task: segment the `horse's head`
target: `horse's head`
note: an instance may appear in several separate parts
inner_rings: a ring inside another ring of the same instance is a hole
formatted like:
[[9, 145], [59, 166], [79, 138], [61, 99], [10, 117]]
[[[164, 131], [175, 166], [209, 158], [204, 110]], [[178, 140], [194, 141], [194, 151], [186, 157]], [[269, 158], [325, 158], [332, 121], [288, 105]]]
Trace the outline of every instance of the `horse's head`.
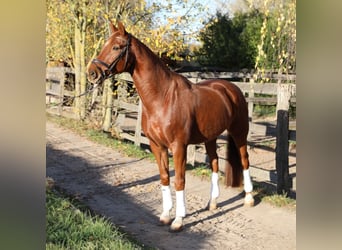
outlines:
[[121, 73], [128, 70], [132, 64], [129, 57], [129, 49], [131, 41], [131, 36], [126, 32], [125, 28], [121, 22], [118, 23], [118, 29], [110, 22], [111, 35], [105, 43], [100, 52], [98, 56], [93, 60], [89, 66], [87, 71], [88, 79], [91, 83], [97, 84], [101, 83], [106, 79], [118, 73]]

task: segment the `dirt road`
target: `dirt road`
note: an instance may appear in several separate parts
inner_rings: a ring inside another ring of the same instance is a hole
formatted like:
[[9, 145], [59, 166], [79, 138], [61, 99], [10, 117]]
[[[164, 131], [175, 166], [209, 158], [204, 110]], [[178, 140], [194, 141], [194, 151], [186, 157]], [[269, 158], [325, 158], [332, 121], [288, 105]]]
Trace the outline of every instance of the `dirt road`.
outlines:
[[177, 233], [168, 233], [168, 227], [158, 225], [158, 217], [161, 210], [161, 194], [159, 184], [159, 174], [156, 165], [148, 160], [126, 157], [110, 148], [94, 143], [52, 123], [47, 122], [46, 129], [47, 150], [46, 155], [46, 175], [54, 179], [56, 185], [61, 187], [70, 194], [78, 196], [94, 211], [107, 217], [114, 223], [146, 245], [162, 249], [278, 249], [296, 249], [296, 213], [287, 209], [273, 207], [266, 203], [258, 202], [254, 208], [243, 207], [243, 194], [241, 189], [234, 189], [221, 187], [221, 195], [219, 199], [219, 208], [213, 212], [205, 210], [209, 197], [210, 183], [188, 173], [186, 177], [186, 190], [187, 214], [184, 231]]

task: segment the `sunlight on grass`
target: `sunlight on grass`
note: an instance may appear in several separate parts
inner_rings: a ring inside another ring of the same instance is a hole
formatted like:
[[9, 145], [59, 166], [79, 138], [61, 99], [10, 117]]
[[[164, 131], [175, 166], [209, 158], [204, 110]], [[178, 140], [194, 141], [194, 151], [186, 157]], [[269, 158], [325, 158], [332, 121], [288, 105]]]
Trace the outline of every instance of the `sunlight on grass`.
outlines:
[[295, 209], [296, 207], [296, 200], [290, 197], [289, 197], [285, 194], [278, 194], [274, 191], [273, 191], [266, 187], [255, 182], [254, 183], [254, 188], [253, 195], [261, 199], [261, 201], [266, 202], [274, 206], [279, 207], [286, 207], [290, 209]]
[[53, 181], [48, 178], [46, 182], [46, 249], [116, 249], [120, 250], [139, 249], [147, 249], [130, 240], [107, 220], [101, 217], [91, 215], [90, 211], [81, 206], [78, 202], [65, 197], [53, 187]]

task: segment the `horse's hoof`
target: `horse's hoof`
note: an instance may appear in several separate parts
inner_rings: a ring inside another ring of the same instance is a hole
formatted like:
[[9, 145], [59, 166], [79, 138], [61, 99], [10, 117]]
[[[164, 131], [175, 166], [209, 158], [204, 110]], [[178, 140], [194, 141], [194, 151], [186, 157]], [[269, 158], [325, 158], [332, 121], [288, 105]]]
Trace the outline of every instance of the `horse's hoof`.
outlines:
[[175, 232], [179, 232], [183, 230], [183, 222], [182, 217], [177, 217], [172, 223], [170, 227], [169, 231], [173, 233]]
[[169, 217], [165, 218], [167, 217], [162, 217], [164, 218], [160, 218], [159, 221], [159, 225], [163, 226], [166, 225], [170, 225], [171, 223], [171, 218]]
[[254, 199], [251, 193], [246, 193], [246, 195], [244, 201], [244, 205], [246, 206], [253, 207], [254, 205]]
[[208, 210], [211, 211], [215, 210], [216, 208], [217, 210], [217, 202], [215, 201], [210, 201], [208, 206]]
[[169, 213], [167, 214], [162, 213], [162, 214], [159, 219], [159, 224], [162, 225], [170, 225], [171, 223], [171, 216], [170, 218]]

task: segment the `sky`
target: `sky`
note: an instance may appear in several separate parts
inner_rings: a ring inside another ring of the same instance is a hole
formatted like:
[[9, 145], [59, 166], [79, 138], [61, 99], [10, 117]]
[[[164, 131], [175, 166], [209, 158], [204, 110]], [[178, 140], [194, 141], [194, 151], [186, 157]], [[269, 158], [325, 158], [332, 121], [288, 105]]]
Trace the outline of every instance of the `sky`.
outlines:
[[[174, 1], [175, 5], [174, 3], [173, 7], [176, 11], [175, 13], [171, 13], [167, 11], [162, 11], [158, 14], [156, 16], [159, 22], [163, 23], [165, 16], [171, 18], [179, 16], [190, 15], [191, 13], [199, 15], [197, 19], [196, 17], [196, 21], [190, 23], [190, 25], [183, 27], [183, 32], [186, 38], [189, 43], [195, 43], [196, 41], [193, 34], [199, 32], [203, 26], [203, 22], [207, 21], [210, 17], [216, 14], [217, 8], [220, 8], [219, 0], [188, 0], [183, 2], [186, 2], [186, 8], [182, 7], [182, 4], [177, 4], [175, 0]], [[206, 7], [206, 11], [200, 11], [196, 8], [192, 8], [190, 12], [188, 12], [190, 6], [191, 6], [195, 3], [199, 3]], [[148, 5], [154, 2], [165, 3], [165, 1], [147, 0]], [[236, 2], [236, 0], [225, 0], [224, 3], [229, 4]]]
[[[209, 9], [205, 12], [199, 12], [196, 8], [192, 8], [190, 12], [191, 13], [197, 13], [200, 18], [196, 22], [192, 22], [190, 26], [185, 26], [183, 30], [184, 30], [184, 34], [188, 34], [188, 35], [194, 32], [197, 32], [203, 27], [202, 20], [208, 20], [208, 19], [210, 15], [214, 15], [216, 12], [216, 4], [215, 0], [204, 0], [206, 1], [200, 0], [188, 0], [186, 4], [187, 8], [183, 8], [182, 5], [177, 5], [175, 4], [172, 6], [175, 11], [175, 13], [171, 13], [171, 12], [167, 10], [163, 11], [156, 15], [155, 20], [156, 18], [155, 25], [157, 25], [165, 21], [165, 16], [169, 18], [171, 18], [179, 16], [183, 16], [188, 13], [189, 6], [190, 6], [194, 3], [200, 3], [207, 7]], [[166, 1], [158, 0], [147, 0], [148, 5], [149, 4], [156, 3], [160, 3], [165, 4]]]

